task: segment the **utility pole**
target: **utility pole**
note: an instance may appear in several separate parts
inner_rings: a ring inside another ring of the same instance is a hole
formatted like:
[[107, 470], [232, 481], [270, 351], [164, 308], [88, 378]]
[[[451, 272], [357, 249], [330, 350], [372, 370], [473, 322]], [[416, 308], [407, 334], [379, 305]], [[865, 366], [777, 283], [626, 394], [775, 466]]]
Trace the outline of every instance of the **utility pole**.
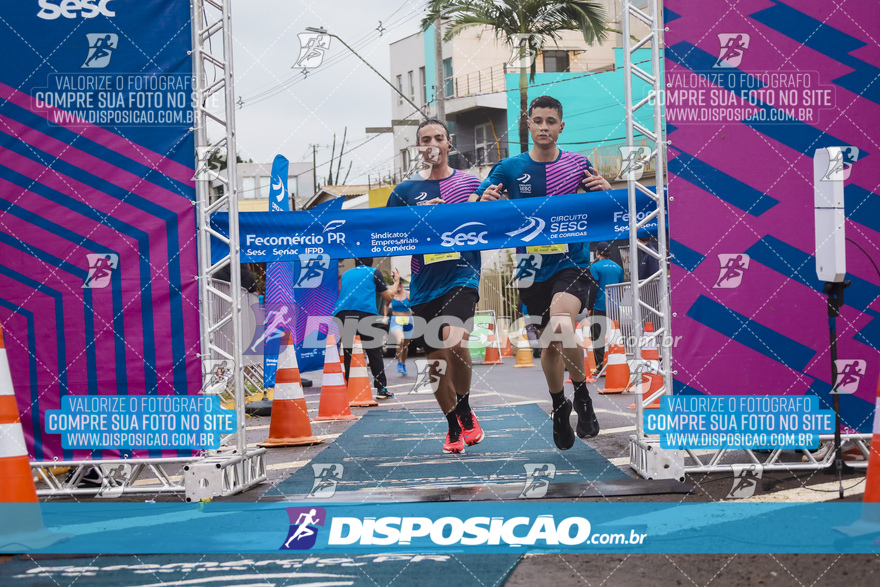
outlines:
[[435, 67], [435, 97], [437, 108], [437, 119], [446, 124], [445, 103], [445, 73], [443, 65], [441, 22], [439, 17], [434, 23]]
[[316, 164], [316, 144], [312, 144], [313, 158], [313, 166], [312, 170], [313, 174], [314, 190], [314, 195], [317, 195], [318, 191], [318, 186]]

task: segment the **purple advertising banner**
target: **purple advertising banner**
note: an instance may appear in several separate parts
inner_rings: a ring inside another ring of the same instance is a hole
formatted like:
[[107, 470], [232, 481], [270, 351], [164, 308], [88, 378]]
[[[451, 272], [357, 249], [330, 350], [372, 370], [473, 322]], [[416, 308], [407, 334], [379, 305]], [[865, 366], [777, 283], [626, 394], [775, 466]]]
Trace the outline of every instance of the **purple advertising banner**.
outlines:
[[[3, 2], [0, 11], [6, 32], [0, 36], [0, 51], [6, 58], [0, 74], [0, 313], [16, 397], [31, 459], [41, 461], [118, 457], [121, 451], [62, 448], [61, 434], [48, 434], [43, 426], [45, 411], [59, 409], [62, 396], [157, 396], [197, 394], [201, 386], [198, 287], [197, 250], [194, 208], [194, 158], [190, 3], [185, 0], [97, 3], [87, 9], [68, 2]], [[192, 450], [122, 450], [126, 456], [186, 456]]]
[[843, 426], [866, 433], [871, 430], [880, 366], [880, 274], [880, 168], [873, 164], [880, 128], [880, 55], [876, 41], [880, 25], [872, 3], [851, 3], [842, 11], [836, 5], [809, 1], [742, 0], [733, 10], [727, 0], [709, 0], [695, 10], [691, 2], [670, 0], [665, 3], [666, 46], [665, 51], [666, 113], [669, 144], [669, 219], [672, 254], [672, 331], [681, 341], [673, 350], [676, 394], [741, 395], [745, 394], [818, 395], [824, 409], [831, 405], [832, 382], [826, 297], [815, 266], [813, 155], [820, 148], [849, 147], [845, 183], [847, 279], [851, 280], [838, 323], [838, 386]]

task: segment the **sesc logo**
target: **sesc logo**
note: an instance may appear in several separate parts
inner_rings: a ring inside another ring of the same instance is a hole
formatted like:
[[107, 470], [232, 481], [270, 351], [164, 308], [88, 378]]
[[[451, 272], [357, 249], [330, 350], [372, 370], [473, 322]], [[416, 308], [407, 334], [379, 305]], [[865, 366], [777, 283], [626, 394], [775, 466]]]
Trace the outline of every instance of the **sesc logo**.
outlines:
[[441, 235], [442, 241], [441, 245], [445, 247], [462, 246], [466, 244], [475, 245], [479, 243], [488, 244], [486, 239], [487, 231], [480, 232], [475, 230], [465, 232], [461, 230], [467, 227], [486, 226], [485, 224], [477, 222], [469, 222]]
[[112, 0], [53, 0], [39, 0], [39, 7], [42, 9], [37, 13], [37, 17], [46, 20], [54, 20], [62, 16], [68, 19], [72, 19], [76, 18], [78, 12], [85, 19], [93, 18], [101, 14], [108, 17], [116, 17], [115, 11], [109, 10], [108, 5]]

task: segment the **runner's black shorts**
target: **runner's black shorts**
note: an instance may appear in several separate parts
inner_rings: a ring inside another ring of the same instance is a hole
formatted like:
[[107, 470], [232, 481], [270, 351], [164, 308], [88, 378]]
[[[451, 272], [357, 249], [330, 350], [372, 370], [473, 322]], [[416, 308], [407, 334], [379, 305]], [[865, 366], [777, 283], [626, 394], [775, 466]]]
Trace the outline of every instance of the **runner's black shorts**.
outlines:
[[[587, 308], [591, 293], [596, 287], [596, 283], [588, 268], [576, 267], [571, 267], [559, 271], [545, 281], [537, 282], [526, 288], [520, 289], [520, 299], [523, 305], [523, 311], [532, 317], [541, 317], [539, 328], [543, 328], [549, 323], [549, 313], [551, 301], [556, 293], [563, 292], [573, 295], [581, 302], [579, 312]], [[591, 295], [595, 297], [595, 293]]]
[[424, 320], [428, 328], [435, 329], [439, 323], [439, 331], [432, 332], [430, 336], [426, 338], [425, 333], [421, 333], [418, 337], [414, 339], [414, 344], [425, 347], [426, 355], [439, 350], [443, 347], [431, 346], [428, 341], [435, 343], [442, 339], [442, 326], [449, 323], [442, 321], [438, 321], [434, 324], [430, 323], [438, 317], [448, 317], [461, 323], [466, 323], [473, 318], [479, 298], [479, 293], [475, 288], [458, 286], [452, 289], [437, 298], [422, 304], [415, 305], [411, 307], [413, 314]]

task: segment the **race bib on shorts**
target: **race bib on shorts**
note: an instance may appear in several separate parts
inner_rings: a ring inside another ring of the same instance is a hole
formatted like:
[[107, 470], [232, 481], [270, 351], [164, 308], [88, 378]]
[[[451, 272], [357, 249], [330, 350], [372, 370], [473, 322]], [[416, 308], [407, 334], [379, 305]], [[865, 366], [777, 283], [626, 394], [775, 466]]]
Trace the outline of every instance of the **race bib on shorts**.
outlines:
[[404, 325], [408, 325], [409, 323], [409, 316], [395, 316], [395, 321], [397, 324]]

